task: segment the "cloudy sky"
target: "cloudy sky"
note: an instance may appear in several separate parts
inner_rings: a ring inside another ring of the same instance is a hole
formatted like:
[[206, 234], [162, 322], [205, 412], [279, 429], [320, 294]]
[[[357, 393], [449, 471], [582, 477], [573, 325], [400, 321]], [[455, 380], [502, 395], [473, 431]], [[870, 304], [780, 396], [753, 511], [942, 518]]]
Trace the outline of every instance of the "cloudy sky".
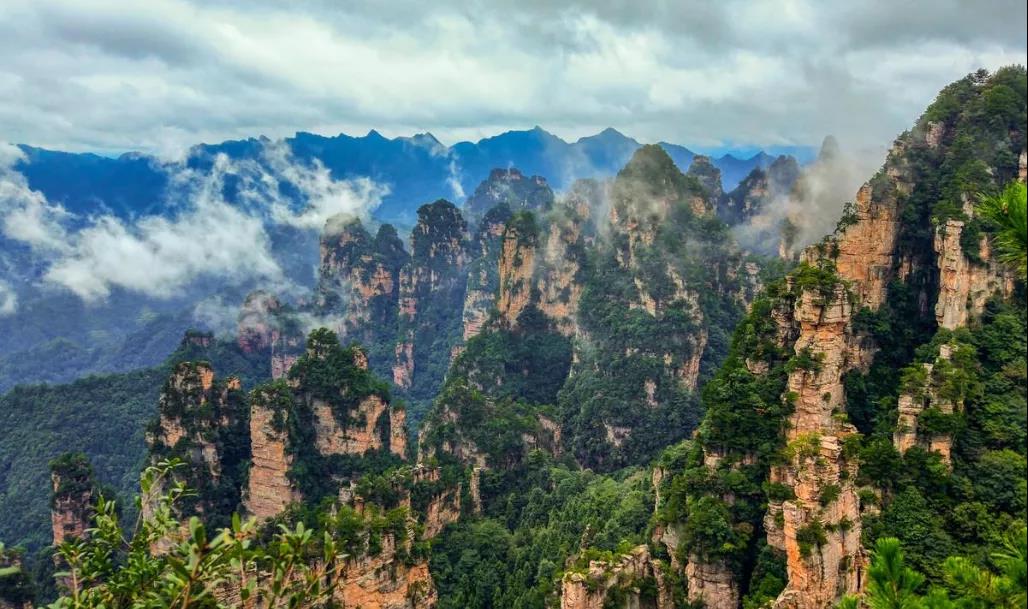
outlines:
[[692, 146], [816, 144], [829, 131], [855, 146], [881, 146], [910, 124], [942, 86], [977, 68], [1026, 62], [1025, 0], [994, 1], [854, 2], [781, 1], [771, 2], [600, 2], [334, 1], [310, 2], [149, 0], [142, 2], [3, 0], [0, 13], [0, 140], [69, 150], [174, 152], [191, 143], [259, 135], [287, 136], [298, 130], [362, 134], [372, 127], [390, 136], [429, 130], [447, 144], [538, 124], [568, 139], [612, 126], [643, 141], [667, 140]]

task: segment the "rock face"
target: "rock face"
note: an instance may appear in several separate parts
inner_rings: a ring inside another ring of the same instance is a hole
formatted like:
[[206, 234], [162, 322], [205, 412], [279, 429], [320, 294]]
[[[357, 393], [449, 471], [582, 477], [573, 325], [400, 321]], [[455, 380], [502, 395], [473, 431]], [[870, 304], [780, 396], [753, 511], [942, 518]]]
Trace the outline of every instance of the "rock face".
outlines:
[[[406, 451], [405, 410], [390, 405], [381, 389], [364, 389], [373, 383], [366, 353], [359, 347], [341, 348], [336, 337], [326, 330], [312, 334], [307, 351], [291, 373], [288, 384], [280, 382], [254, 390], [250, 398], [250, 429], [252, 461], [244, 504], [248, 512], [261, 520], [276, 515], [290, 503], [303, 499], [303, 489], [298, 488], [289, 475], [299, 452], [312, 448], [321, 457], [344, 455], [362, 456], [374, 452], [387, 452], [403, 458]], [[351, 481], [339, 479], [341, 485]]]
[[467, 241], [467, 226], [456, 206], [442, 199], [418, 209], [418, 222], [413, 230], [411, 262], [400, 273], [400, 301], [398, 342], [394, 352], [393, 379], [398, 386], [410, 390], [416, 397], [431, 397], [441, 383], [446, 368], [432, 362], [438, 352], [449, 353], [459, 340], [462, 324], [462, 312], [467, 282], [465, 268], [468, 262]]
[[538, 306], [543, 313], [553, 321], [558, 331], [567, 336], [578, 335], [578, 312], [583, 286], [583, 270], [588, 249], [594, 247], [596, 241], [595, 210], [608, 198], [605, 185], [591, 180], [580, 180], [573, 184], [570, 193], [558, 203], [541, 240], [541, 249], [536, 282], [540, 295]]
[[950, 382], [954, 372], [959, 370], [959, 364], [953, 364], [954, 352], [969, 351], [968, 346], [954, 342], [940, 345], [934, 362], [920, 364], [920, 370], [914, 368], [918, 373], [908, 375], [898, 399], [898, 421], [893, 437], [893, 443], [900, 452], [904, 453], [914, 446], [938, 453], [945, 464], [950, 465], [952, 442], [951, 432], [947, 429], [934, 429], [930, 421], [923, 420], [926, 412], [944, 417], [964, 410], [964, 397], [960, 384]]
[[291, 397], [279, 387], [254, 390], [250, 397], [251, 408], [249, 425], [250, 429], [252, 462], [250, 467], [247, 491], [244, 496], [244, 505], [246, 512], [260, 520], [272, 517], [282, 512], [287, 505], [301, 498], [287, 475], [294, 459], [287, 448], [288, 434], [285, 428], [285, 410]]
[[704, 607], [711, 609], [736, 609], [739, 604], [739, 592], [732, 573], [724, 562], [708, 563], [699, 560], [694, 556], [686, 563], [685, 572], [689, 584], [688, 597], [690, 602], [702, 602]]
[[[364, 511], [363, 507], [352, 514], [361, 528], [354, 531], [355, 539], [350, 546], [350, 553], [344, 556], [340, 574], [333, 595], [334, 606], [367, 609], [434, 609], [438, 599], [426, 558], [415, 558], [411, 553], [417, 540], [414, 520], [409, 516], [405, 532], [378, 532], [369, 530], [368, 521], [381, 515], [375, 510]], [[223, 586], [214, 595], [225, 606], [243, 606], [238, 585]]]
[[518, 214], [509, 220], [503, 234], [501, 250], [498, 263], [499, 288], [497, 306], [500, 323], [505, 327], [514, 329], [517, 325], [518, 319], [533, 297], [533, 282], [538, 230], [532, 215]]
[[[430, 501], [427, 506], [424, 513], [424, 535], [426, 539], [432, 539], [439, 535], [446, 526], [456, 522], [460, 519], [462, 506], [461, 501], [461, 486], [447, 489]], [[477, 492], [473, 492], [473, 497], [477, 497]]]
[[[345, 340], [354, 340], [366, 345], [389, 344], [395, 337], [400, 291], [400, 271], [410, 260], [395, 229], [387, 223], [381, 226], [374, 237], [369, 234], [359, 220], [336, 216], [328, 220], [321, 237], [319, 278], [317, 302], [319, 310], [332, 321], [334, 330]], [[382, 354], [372, 352], [372, 367], [379, 371], [386, 362], [379, 361]]]
[[574, 335], [577, 330], [578, 303], [583, 286], [581, 272], [587, 248], [594, 243], [595, 228], [592, 224], [593, 209], [603, 194], [603, 185], [593, 181], [577, 181], [568, 195], [546, 205], [548, 213], [535, 215], [523, 211], [513, 212], [514, 202], [503, 201], [491, 209], [480, 223], [473, 249], [474, 258], [468, 269], [468, 288], [463, 311], [465, 341], [481, 333], [489, 321], [491, 310], [496, 308], [495, 328], [516, 329], [518, 318], [529, 304], [536, 306], [558, 331], [566, 336]]
[[895, 275], [894, 267], [896, 244], [900, 231], [899, 217], [896, 200], [891, 194], [877, 194], [870, 184], [864, 184], [857, 193], [851, 215], [842, 221], [848, 225], [838, 239], [838, 254], [836, 264], [840, 276], [853, 281], [858, 301], [872, 309], [877, 309], [885, 299], [887, 285]]
[[697, 179], [706, 191], [707, 196], [696, 199], [692, 206], [693, 212], [699, 215], [716, 210], [724, 195], [722, 186], [720, 170], [713, 165], [709, 157], [702, 155], [696, 155], [688, 169], [686, 175]]
[[[217, 380], [213, 369], [205, 362], [183, 362], [176, 366], [163, 387], [158, 406], [158, 419], [147, 435], [151, 465], [174, 456], [187, 465], [175, 471], [171, 476], [195, 491], [196, 495], [181, 503], [181, 518], [193, 515], [222, 513], [234, 509], [239, 501], [238, 473], [249, 454], [248, 409], [237, 377]], [[151, 508], [144, 502], [144, 514]]]
[[[380, 551], [376, 554], [364, 553], [358, 558], [352, 558], [347, 561], [340, 586], [334, 598], [344, 607], [358, 607], [362, 609], [430, 609], [437, 604], [437, 596], [427, 563], [424, 559], [411, 563], [400, 558], [397, 554], [397, 540], [393, 534], [385, 534], [382, 539]], [[406, 539], [398, 542], [409, 545], [413, 540]]]
[[[541, 306], [532, 293], [537, 280], [542, 288], [544, 269], [535, 259], [540, 232], [546, 229], [553, 238], [559, 238], [557, 214], [550, 213], [557, 203], [553, 193], [541, 177], [525, 178], [515, 169], [493, 171], [489, 179], [483, 182], [464, 206], [469, 219], [478, 226], [472, 249], [472, 261], [468, 269], [468, 288], [463, 310], [463, 337], [465, 342], [483, 330], [494, 307], [499, 310], [499, 326], [513, 328], [520, 313], [531, 299]], [[570, 298], [565, 291], [570, 286], [566, 284], [559, 288], [562, 292], [550, 294], [554, 314], [562, 313], [564, 321], [570, 318], [570, 311], [556, 311], [561, 298], [566, 301]], [[547, 220], [541, 229], [536, 225], [544, 216]], [[552, 267], [566, 262], [561, 258], [557, 258]], [[546, 269], [552, 268], [547, 259]], [[565, 252], [554, 252], [558, 256]]]
[[[845, 417], [842, 376], [849, 370], [866, 364], [865, 342], [852, 333], [853, 302], [845, 284], [828, 271], [806, 270], [787, 280], [783, 294], [769, 312], [773, 325], [765, 334], [790, 355], [782, 400], [791, 402], [792, 410], [785, 424], [784, 462], [771, 465], [768, 481], [777, 488], [788, 489], [789, 498], [770, 501], [764, 524], [769, 545], [783, 552], [789, 582], [773, 606], [794, 609], [823, 609], [833, 606], [841, 595], [859, 590], [865, 560], [860, 541], [860, 504], [854, 482], [858, 466], [843, 450], [847, 437], [857, 432]], [[737, 607], [740, 601], [739, 585], [731, 569], [721, 560], [705, 560], [691, 554], [685, 567], [689, 600], [721, 609]], [[713, 445], [704, 447], [704, 466], [709, 472], [732, 470], [758, 462], [754, 454], [731, 454]], [[767, 362], [745, 361], [750, 373], [762, 376], [768, 374]], [[721, 504], [732, 505], [736, 498], [730, 493], [719, 497]], [[811, 283], [810, 276], [820, 277], [819, 283]], [[815, 259], [813, 265], [829, 265]]]
[[[971, 261], [960, 244], [965, 221], [950, 219], [935, 229], [934, 250], [938, 256], [939, 280], [939, 293], [935, 310], [936, 318], [940, 327], [951, 329], [966, 325], [971, 317], [980, 315], [988, 298], [998, 293], [1008, 297], [1013, 292], [1014, 284], [1013, 274], [1008, 270], [999, 266], [992, 260], [990, 244], [986, 236], [982, 235], [977, 244], [977, 257], [980, 262]], [[969, 215], [973, 214], [973, 209], [969, 204], [964, 211]]]
[[75, 539], [84, 539], [92, 517], [93, 488], [94, 484], [92, 467], [83, 454], [68, 454], [54, 461], [51, 466], [52, 499], [51, 506], [51, 518], [53, 537], [53, 545], [57, 546], [67, 541]]
[[[651, 557], [648, 547], [644, 545], [636, 548], [612, 561], [590, 561], [587, 572], [569, 572], [563, 577], [560, 609], [673, 609], [674, 605], [671, 592], [665, 582], [663, 568], [660, 563]], [[645, 580], [655, 580], [656, 590], [642, 586]]]
[[340, 425], [333, 413], [332, 406], [324, 400], [314, 399], [312, 406], [314, 415], [315, 441], [318, 451], [324, 455], [341, 455], [346, 454], [359, 455], [387, 447], [390, 452], [402, 457], [406, 449], [405, 424], [405, 412], [401, 409], [390, 409], [389, 405], [379, 396], [373, 395], [360, 401], [350, 418], [353, 424]]
[[506, 224], [512, 215], [510, 206], [504, 201], [487, 211], [479, 226], [472, 247], [473, 260], [468, 268], [468, 281], [462, 316], [463, 328], [462, 337], [465, 342], [479, 333], [483, 328], [495, 303], [496, 293], [499, 286], [498, 269], [498, 260]]
[[[360, 457], [385, 458], [388, 453], [402, 458], [406, 453], [405, 410], [391, 405], [383, 385], [370, 374], [368, 354], [357, 345], [342, 349], [336, 336], [326, 329], [311, 333], [306, 352], [300, 357], [286, 381], [278, 381], [256, 389], [250, 396], [250, 425], [252, 461], [244, 502], [247, 512], [261, 520], [279, 515], [290, 503], [306, 501], [310, 480], [294, 475], [296, 464], [320, 463], [324, 470], [315, 488], [320, 488], [330, 481], [338, 486], [337, 510], [345, 506], [366, 521], [364, 548], [349, 553], [335, 599], [341, 606], [377, 609], [432, 609], [437, 599], [426, 558], [415, 558], [412, 553], [418, 529], [411, 508], [411, 486], [395, 489], [406, 521], [405, 533], [375, 530], [370, 523], [382, 518], [388, 506], [375, 505], [359, 494]], [[460, 489], [437, 489], [433, 495], [429, 491], [418, 493], [418, 498], [429, 496], [426, 506], [419, 506], [427, 534], [435, 534], [460, 515]], [[404, 467], [413, 486], [439, 484], [439, 470]], [[349, 468], [356, 468], [356, 472], [332, 471], [332, 458], [348, 456]]]
[[209, 438], [210, 432], [219, 422], [216, 417], [199, 413], [207, 406], [221, 406], [227, 401], [227, 393], [230, 387], [236, 391], [239, 387], [238, 380], [233, 379], [224, 389], [224, 395], [219, 395], [214, 386], [214, 372], [209, 364], [184, 362], [178, 365], [167, 380], [158, 405], [159, 419], [155, 430], [146, 438], [152, 449], [157, 446], [173, 449], [181, 443], [188, 444], [191, 459], [206, 468], [209, 474], [216, 479], [220, 475], [221, 465], [217, 448]]
[[242, 351], [247, 354], [258, 353], [264, 354], [270, 362], [271, 376], [276, 379], [284, 377], [302, 351], [303, 335], [299, 324], [282, 303], [273, 295], [261, 290], [249, 293], [240, 309], [237, 325], [237, 342]]

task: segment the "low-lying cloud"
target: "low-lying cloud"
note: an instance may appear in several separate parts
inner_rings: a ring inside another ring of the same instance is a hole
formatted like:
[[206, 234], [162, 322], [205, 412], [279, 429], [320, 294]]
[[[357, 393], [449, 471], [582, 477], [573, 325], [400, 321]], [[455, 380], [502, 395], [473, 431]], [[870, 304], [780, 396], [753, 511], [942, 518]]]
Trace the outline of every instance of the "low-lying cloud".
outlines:
[[832, 233], [843, 211], [845, 203], [853, 200], [860, 185], [871, 176], [884, 160], [884, 155], [876, 152], [856, 153], [835, 151], [830, 155], [824, 156], [804, 167], [795, 185], [788, 189], [772, 189], [773, 198], [765, 204], [761, 211], [745, 223], [734, 228], [735, 239], [747, 249], [768, 253], [778, 252], [780, 246], [784, 245], [783, 253], [792, 254]]
[[[158, 298], [171, 297], [198, 279], [214, 279], [236, 286], [252, 280], [282, 288], [290, 283], [272, 249], [269, 229], [280, 226], [319, 231], [329, 217], [341, 214], [365, 218], [388, 190], [367, 179], [335, 180], [320, 162], [298, 163], [284, 144], [268, 144], [259, 159], [235, 161], [222, 154], [215, 157], [209, 169], [188, 168], [184, 163], [166, 163], [160, 167], [170, 175], [168, 197], [178, 211], [170, 216], [145, 216], [130, 222], [112, 215], [78, 217], [29, 188], [26, 180], [13, 166], [22, 157], [19, 149], [11, 145], [0, 146], [0, 230], [5, 238], [28, 245], [35, 261], [42, 266], [41, 283], [67, 289], [87, 301], [103, 300], [116, 288]], [[17, 304], [9, 287], [0, 292], [0, 309], [12, 312]], [[237, 200], [225, 200], [225, 183], [232, 179]]]

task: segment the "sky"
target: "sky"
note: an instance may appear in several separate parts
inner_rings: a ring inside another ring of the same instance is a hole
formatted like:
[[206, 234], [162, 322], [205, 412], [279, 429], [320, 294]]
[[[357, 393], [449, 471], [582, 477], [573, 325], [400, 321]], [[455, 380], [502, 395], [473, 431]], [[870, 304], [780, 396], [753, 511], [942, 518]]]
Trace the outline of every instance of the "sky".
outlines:
[[0, 140], [58, 149], [110, 153], [138, 150], [171, 156], [196, 143], [264, 135], [275, 139], [299, 132], [364, 134], [373, 127], [389, 137], [430, 131], [446, 144], [539, 125], [569, 140], [612, 127], [644, 142], [665, 140], [701, 149], [723, 146], [816, 145], [829, 132], [851, 147], [881, 147], [912, 123], [941, 87], [976, 69], [1028, 62], [1025, 0], [995, 1], [768, 2], [454, 1], [314, 1], [310, 2], [149, 0], [142, 2], [3, 0], [0, 13]]

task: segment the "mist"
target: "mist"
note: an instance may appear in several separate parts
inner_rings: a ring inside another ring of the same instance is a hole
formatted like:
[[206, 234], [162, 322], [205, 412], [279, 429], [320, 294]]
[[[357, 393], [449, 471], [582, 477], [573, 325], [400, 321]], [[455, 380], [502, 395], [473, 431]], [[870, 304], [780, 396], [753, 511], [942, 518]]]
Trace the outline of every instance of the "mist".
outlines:
[[[274, 287], [275, 291], [294, 292], [298, 290], [272, 243], [272, 232], [290, 228], [316, 234], [332, 216], [367, 218], [389, 190], [369, 179], [335, 180], [320, 162], [299, 163], [282, 142], [267, 145], [259, 159], [236, 161], [222, 154], [215, 156], [209, 169], [190, 168], [182, 161], [155, 161], [170, 179], [166, 200], [175, 212], [169, 216], [146, 216], [128, 220], [107, 213], [87, 216], [72, 214], [37, 191], [31, 190], [24, 176], [13, 168], [24, 155], [14, 145], [0, 145], [0, 234], [30, 249], [32, 263], [39, 266], [39, 284], [43, 287], [65, 289], [87, 302], [101, 302], [116, 288], [155, 298], [170, 298], [200, 280], [224, 283], [228, 287], [254, 282]], [[17, 300], [7, 278], [3, 278], [0, 312], [10, 314], [16, 310]], [[236, 199], [230, 202], [225, 195], [227, 182], [232, 181]]]
[[789, 257], [833, 232], [846, 202], [852, 202], [860, 186], [871, 177], [884, 161], [884, 146], [881, 152], [870, 150], [852, 152], [834, 143], [834, 138], [826, 138], [826, 144], [815, 161], [801, 168], [800, 176], [790, 190], [771, 186], [772, 198], [766, 203], [761, 211], [746, 222], [733, 228], [734, 237], [743, 248], [758, 252], [775, 253]]

